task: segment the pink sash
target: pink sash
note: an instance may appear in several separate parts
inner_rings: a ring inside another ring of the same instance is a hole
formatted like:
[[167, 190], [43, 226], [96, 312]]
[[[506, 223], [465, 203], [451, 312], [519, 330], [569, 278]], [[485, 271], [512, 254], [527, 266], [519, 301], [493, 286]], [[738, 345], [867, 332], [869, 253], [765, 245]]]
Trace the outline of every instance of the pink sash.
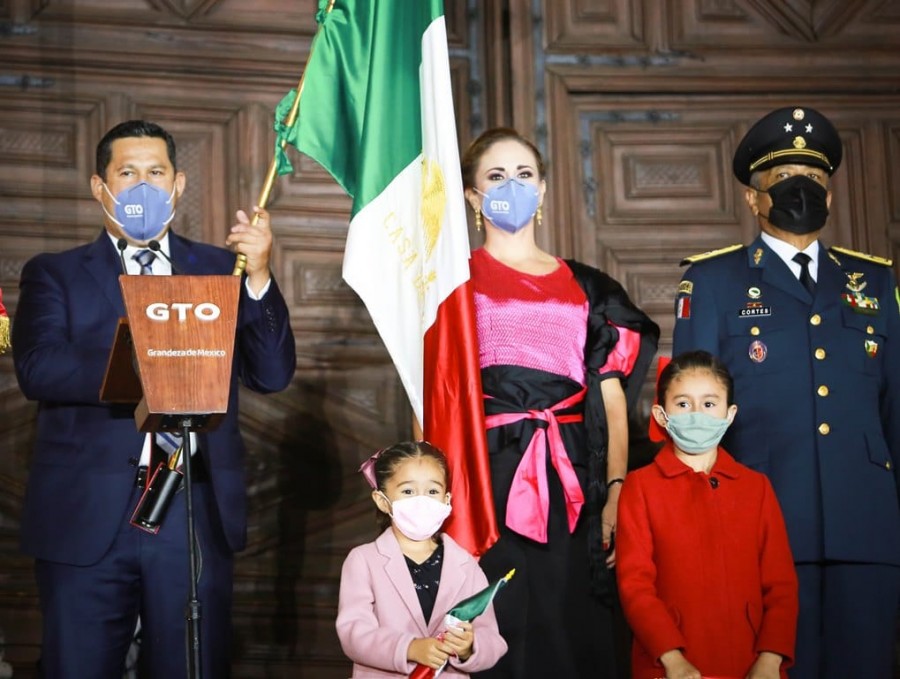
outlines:
[[559, 477], [564, 492], [569, 530], [573, 533], [584, 501], [584, 496], [573, 466], [566, 452], [558, 425], [584, 421], [583, 413], [556, 415], [556, 411], [563, 410], [583, 401], [586, 392], [585, 388], [545, 410], [530, 410], [518, 413], [503, 413], [486, 416], [486, 424], [488, 429], [528, 419], [548, 422], [548, 428], [536, 427], [533, 435], [516, 470], [509, 493], [506, 514], [506, 525], [515, 532], [541, 543], [546, 543], [549, 507], [549, 494], [546, 463], [546, 455], [549, 447], [551, 462]]

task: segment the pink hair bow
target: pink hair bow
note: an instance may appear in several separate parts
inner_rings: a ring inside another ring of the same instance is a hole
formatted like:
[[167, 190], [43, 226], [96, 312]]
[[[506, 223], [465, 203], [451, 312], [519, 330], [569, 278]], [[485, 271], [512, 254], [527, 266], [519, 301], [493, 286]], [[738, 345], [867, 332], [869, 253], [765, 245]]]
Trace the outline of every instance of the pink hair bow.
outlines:
[[373, 490], [377, 490], [377, 483], [374, 466], [376, 461], [384, 451], [385, 447], [378, 450], [362, 463], [357, 471], [361, 472]]

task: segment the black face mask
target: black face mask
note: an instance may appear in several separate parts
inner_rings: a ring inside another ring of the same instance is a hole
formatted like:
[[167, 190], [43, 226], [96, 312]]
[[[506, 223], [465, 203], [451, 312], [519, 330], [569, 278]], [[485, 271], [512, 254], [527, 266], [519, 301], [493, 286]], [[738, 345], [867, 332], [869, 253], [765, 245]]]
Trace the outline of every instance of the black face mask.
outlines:
[[808, 177], [801, 175], [796, 175], [772, 185], [767, 191], [773, 203], [768, 215], [763, 215], [772, 225], [789, 232], [802, 235], [817, 231], [823, 227], [829, 214], [827, 203], [827, 189]]

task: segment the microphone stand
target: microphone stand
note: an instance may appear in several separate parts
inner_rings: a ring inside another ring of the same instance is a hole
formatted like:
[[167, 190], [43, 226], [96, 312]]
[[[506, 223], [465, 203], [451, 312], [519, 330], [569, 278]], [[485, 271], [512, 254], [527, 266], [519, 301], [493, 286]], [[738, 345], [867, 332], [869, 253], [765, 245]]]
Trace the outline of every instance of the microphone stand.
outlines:
[[192, 466], [193, 462], [190, 435], [194, 424], [190, 415], [181, 417], [180, 423], [183, 439], [183, 460], [189, 560], [189, 596], [185, 611], [186, 625], [186, 651], [187, 675], [189, 679], [198, 679], [202, 678], [201, 665], [201, 606], [198, 596], [197, 584], [199, 576], [197, 565], [195, 530], [195, 522], [193, 510], [192, 483]]
[[[199, 575], [197, 561], [195, 519], [193, 509], [193, 493], [192, 476], [193, 454], [190, 435], [195, 423], [190, 415], [182, 415], [178, 423], [182, 431], [182, 463], [184, 471], [185, 502], [189, 561], [189, 594], [185, 610], [186, 628], [185, 645], [187, 679], [201, 679], [202, 675], [201, 657], [201, 605], [198, 595], [198, 584]], [[158, 240], [149, 240], [148, 247], [151, 251], [165, 258], [170, 265], [174, 274], [181, 273], [172, 260], [162, 249]], [[120, 250], [120, 256], [124, 255], [123, 239], [116, 245]], [[125, 267], [124, 257], [122, 257], [123, 271]]]
[[171, 266], [172, 274], [182, 274], [181, 270], [177, 267], [172, 259], [162, 250], [159, 242], [156, 239], [148, 241], [147, 245], [150, 250], [156, 254], [163, 257]]

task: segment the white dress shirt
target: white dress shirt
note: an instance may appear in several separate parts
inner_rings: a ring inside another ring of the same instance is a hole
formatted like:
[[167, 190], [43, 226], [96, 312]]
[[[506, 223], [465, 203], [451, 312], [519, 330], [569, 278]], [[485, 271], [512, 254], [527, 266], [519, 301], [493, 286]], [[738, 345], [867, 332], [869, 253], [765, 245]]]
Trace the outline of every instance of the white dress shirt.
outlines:
[[820, 248], [818, 240], [814, 241], [802, 251], [791, 245], [762, 231], [761, 235], [762, 239], [785, 263], [790, 269], [796, 278], [799, 280], [802, 267], [799, 263], [793, 261], [793, 257], [799, 252], [807, 254], [811, 259], [808, 265], [810, 275], [814, 281], [817, 281], [818, 261], [819, 250]]

